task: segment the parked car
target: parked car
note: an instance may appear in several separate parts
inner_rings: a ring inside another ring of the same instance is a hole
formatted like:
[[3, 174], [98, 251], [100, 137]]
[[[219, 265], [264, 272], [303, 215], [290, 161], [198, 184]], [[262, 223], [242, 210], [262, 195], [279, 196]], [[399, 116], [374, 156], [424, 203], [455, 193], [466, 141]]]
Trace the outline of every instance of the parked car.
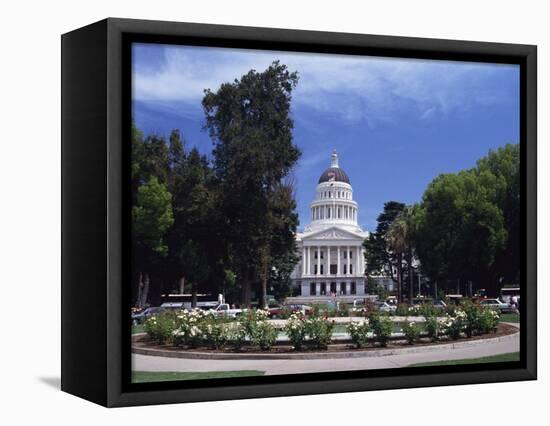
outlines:
[[444, 309], [448, 306], [447, 305], [443, 300], [436, 300], [433, 302], [433, 306], [438, 309]]
[[387, 302], [381, 301], [378, 301], [374, 302], [374, 304], [376, 311], [391, 313], [396, 311], [397, 307], [398, 306], [388, 304]]
[[148, 318], [165, 310], [165, 308], [163, 307], [149, 307], [139, 313], [136, 313], [132, 314], [132, 324], [135, 325], [143, 324]]
[[223, 303], [219, 304], [214, 308], [208, 311], [217, 316], [227, 316], [233, 318], [235, 318], [243, 313], [244, 311], [243, 309], [231, 308], [229, 304]]
[[489, 307], [499, 309], [501, 313], [514, 313], [518, 310], [517, 309], [509, 304], [504, 302], [497, 298], [498, 299], [486, 299], [482, 300], [479, 302], [480, 306]]
[[309, 306], [301, 304], [285, 304], [285, 305], [268, 308], [270, 317], [275, 318], [279, 317], [285, 314], [294, 313], [301, 313], [304, 315], [311, 315], [313, 312], [313, 308]]
[[313, 312], [313, 308], [307, 305], [301, 304], [287, 304], [289, 305], [284, 305], [285, 308], [289, 310], [293, 313], [300, 312], [304, 315], [311, 315]]

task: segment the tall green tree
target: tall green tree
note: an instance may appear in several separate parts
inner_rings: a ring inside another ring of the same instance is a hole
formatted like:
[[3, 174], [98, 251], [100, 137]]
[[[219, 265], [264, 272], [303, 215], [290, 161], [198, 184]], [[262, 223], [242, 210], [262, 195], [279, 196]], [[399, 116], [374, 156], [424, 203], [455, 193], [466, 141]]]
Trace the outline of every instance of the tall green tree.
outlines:
[[288, 71], [285, 65], [275, 62], [262, 72], [252, 70], [237, 80], [222, 84], [216, 92], [206, 90], [202, 103], [206, 118], [206, 126], [214, 143], [214, 168], [219, 185], [219, 206], [225, 220], [225, 233], [226, 245], [230, 248], [234, 271], [242, 287], [242, 302], [246, 305], [250, 304], [252, 282], [260, 281], [261, 304], [265, 304], [265, 297], [269, 271], [274, 257], [271, 248], [274, 229], [273, 221], [265, 219], [270, 217], [273, 198], [279, 185], [290, 172], [301, 154], [292, 139], [293, 120], [290, 115], [291, 94], [298, 81], [297, 73]]
[[[170, 255], [175, 272], [173, 279], [183, 279], [191, 285], [192, 299], [192, 305], [196, 307], [198, 290], [207, 291], [218, 291], [221, 284], [221, 278], [210, 280], [215, 272], [222, 272], [215, 269], [218, 262], [220, 242], [217, 235], [217, 221], [215, 216], [216, 202], [212, 170], [206, 157], [201, 155], [195, 147], [185, 155], [179, 133], [172, 133], [170, 140], [171, 169], [169, 178], [174, 195], [174, 217], [175, 221], [169, 236]], [[219, 286], [214, 286], [210, 283], [219, 283]]]
[[449, 279], [489, 284], [485, 287], [495, 288], [495, 282], [491, 272], [498, 252], [504, 247], [507, 236], [502, 212], [494, 202], [493, 197], [496, 179], [491, 173], [469, 170], [454, 174], [445, 174], [438, 177], [430, 184], [423, 197], [417, 217], [417, 228], [416, 247], [423, 269], [433, 281]]
[[[398, 284], [399, 299], [401, 299], [402, 279], [400, 276], [402, 271], [403, 255], [396, 252], [389, 247], [389, 240], [388, 232], [396, 219], [406, 208], [406, 204], [395, 201], [389, 201], [384, 204], [384, 208], [377, 219], [377, 227], [375, 232], [370, 233], [363, 243], [365, 249], [366, 271], [366, 275], [376, 274], [389, 275], [392, 280]], [[394, 275], [394, 270], [399, 269], [397, 278]]]
[[391, 223], [385, 234], [385, 239], [389, 250], [392, 256], [396, 257], [396, 266], [398, 278], [399, 300], [403, 300], [404, 276], [404, 265], [407, 269], [407, 277], [408, 281], [407, 286], [409, 294], [408, 295], [409, 303], [413, 298], [413, 265], [415, 245], [416, 220], [415, 215], [416, 208], [413, 206], [407, 206], [399, 213]]
[[494, 274], [498, 276], [499, 281], [510, 284], [519, 283], [520, 277], [520, 261], [521, 257], [519, 251], [521, 246], [520, 235], [520, 210], [521, 206], [520, 193], [520, 150], [518, 144], [508, 144], [503, 147], [490, 151], [487, 156], [479, 160], [476, 168], [479, 174], [488, 172], [495, 177], [494, 184], [494, 191], [491, 195], [494, 202], [502, 212], [507, 233], [506, 243], [502, 249], [497, 252], [494, 264]]
[[172, 212], [171, 195], [164, 184], [160, 183], [156, 177], [152, 176], [148, 181], [137, 189], [136, 204], [132, 209], [132, 234], [135, 245], [135, 253], [140, 277], [138, 287], [137, 305], [141, 307], [147, 302], [150, 282], [148, 267], [158, 257], [166, 257], [168, 250], [165, 239], [165, 234], [174, 221]]

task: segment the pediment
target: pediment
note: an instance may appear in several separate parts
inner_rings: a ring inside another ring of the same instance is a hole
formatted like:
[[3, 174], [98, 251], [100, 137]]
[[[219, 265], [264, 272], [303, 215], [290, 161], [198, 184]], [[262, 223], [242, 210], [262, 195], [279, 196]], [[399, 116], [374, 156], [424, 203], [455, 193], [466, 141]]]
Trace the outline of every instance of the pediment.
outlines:
[[312, 233], [308, 235], [303, 235], [301, 240], [363, 240], [363, 236], [337, 227], [331, 227], [331, 228], [320, 230]]

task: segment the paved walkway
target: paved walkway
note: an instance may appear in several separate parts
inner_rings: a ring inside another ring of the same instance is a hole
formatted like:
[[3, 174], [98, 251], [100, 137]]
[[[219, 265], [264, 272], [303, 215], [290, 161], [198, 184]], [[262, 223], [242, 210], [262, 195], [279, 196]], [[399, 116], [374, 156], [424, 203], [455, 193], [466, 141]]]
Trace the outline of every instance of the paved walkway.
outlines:
[[254, 370], [264, 371], [266, 375], [323, 372], [329, 371], [358, 370], [405, 367], [411, 364], [438, 361], [476, 358], [514, 352], [519, 352], [519, 333], [509, 338], [495, 342], [491, 342], [453, 349], [432, 350], [428, 352], [409, 353], [405, 354], [369, 357], [359, 357], [339, 359], [284, 360], [209, 360], [169, 358], [132, 354], [133, 370], [138, 371], [202, 372], [209, 371]]

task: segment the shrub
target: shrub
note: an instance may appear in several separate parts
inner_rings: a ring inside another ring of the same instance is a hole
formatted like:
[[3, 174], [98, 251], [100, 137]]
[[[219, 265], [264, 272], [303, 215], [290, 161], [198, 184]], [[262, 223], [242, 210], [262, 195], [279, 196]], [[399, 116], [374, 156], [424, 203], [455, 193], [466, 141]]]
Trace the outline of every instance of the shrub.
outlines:
[[233, 349], [238, 351], [242, 349], [246, 342], [247, 334], [245, 328], [241, 322], [235, 322], [228, 325], [228, 340], [231, 345]]
[[500, 315], [496, 310], [489, 308], [481, 308], [480, 311], [478, 328], [481, 333], [486, 333], [495, 332], [499, 321]]
[[413, 321], [409, 322], [410, 321], [406, 321], [403, 325], [402, 329], [409, 344], [413, 344], [415, 340], [419, 339], [420, 333], [420, 329], [418, 325]]
[[471, 301], [467, 300], [462, 303], [462, 310], [465, 315], [464, 326], [464, 330], [468, 338], [473, 336], [472, 335], [479, 331], [480, 321], [480, 313], [481, 315], [480, 307], [474, 304]]
[[387, 316], [383, 316], [376, 312], [369, 313], [369, 322], [376, 339], [382, 346], [386, 346], [391, 336], [393, 329], [393, 323]]
[[398, 303], [395, 313], [395, 315], [400, 316], [408, 316], [409, 314], [409, 308], [407, 304], [405, 303], [400, 303], [399, 305]]
[[437, 308], [432, 304], [430, 303], [423, 303], [417, 310], [419, 315], [426, 317], [428, 317], [437, 316], [438, 312]]
[[303, 315], [295, 313], [291, 315], [285, 326], [284, 330], [288, 337], [295, 350], [301, 350], [306, 339], [308, 330], [307, 331], [306, 322]]
[[466, 318], [466, 314], [460, 310], [456, 310], [454, 316], [447, 315], [445, 319], [441, 324], [442, 331], [454, 340], [458, 339], [461, 333], [465, 327]]
[[429, 338], [433, 341], [437, 340], [439, 333], [440, 329], [440, 325], [438, 320], [436, 316], [429, 316], [425, 318], [425, 322], [424, 327], [427, 334]]
[[312, 345], [319, 349], [326, 349], [331, 341], [332, 337], [332, 330], [334, 325], [333, 321], [328, 320], [328, 318], [324, 317], [316, 317], [314, 316], [306, 320], [306, 326], [307, 334]]
[[454, 316], [456, 311], [458, 310], [458, 308], [455, 303], [451, 302], [449, 302], [445, 308], [445, 313], [450, 316]]
[[219, 349], [225, 346], [229, 339], [228, 326], [228, 320], [223, 317], [216, 318], [212, 315], [208, 315], [199, 322], [199, 328], [201, 336], [205, 343], [211, 346], [215, 349]]
[[239, 321], [245, 329], [247, 335], [251, 338], [255, 334], [255, 330], [259, 323], [264, 322], [269, 316], [269, 312], [265, 310], [259, 309], [252, 309], [242, 313], [239, 317]]
[[366, 299], [363, 306], [363, 313], [367, 314], [370, 312], [376, 311], [376, 306], [373, 300], [371, 299]]
[[207, 316], [210, 317], [212, 315], [199, 309], [195, 309], [190, 311], [186, 310], [177, 313], [174, 317], [175, 326], [172, 335], [172, 342], [176, 345], [186, 345], [195, 347], [202, 343], [203, 340], [202, 331], [200, 324]]
[[175, 313], [168, 311], [166, 312], [162, 312], [149, 318], [145, 323], [145, 331], [151, 339], [156, 340], [160, 344], [168, 343], [172, 341], [174, 332], [176, 329]]
[[346, 317], [350, 316], [350, 309], [348, 304], [344, 303], [340, 303], [339, 305], [338, 314], [340, 317]]
[[368, 335], [371, 330], [368, 318], [361, 322], [352, 322], [347, 326], [347, 330], [350, 335], [352, 341], [357, 348], [360, 348], [367, 344], [368, 340]]
[[259, 347], [262, 351], [266, 351], [270, 349], [276, 341], [278, 334], [277, 330], [271, 325], [265, 321], [260, 321], [255, 325], [254, 333], [250, 336], [251, 340], [254, 345]]

